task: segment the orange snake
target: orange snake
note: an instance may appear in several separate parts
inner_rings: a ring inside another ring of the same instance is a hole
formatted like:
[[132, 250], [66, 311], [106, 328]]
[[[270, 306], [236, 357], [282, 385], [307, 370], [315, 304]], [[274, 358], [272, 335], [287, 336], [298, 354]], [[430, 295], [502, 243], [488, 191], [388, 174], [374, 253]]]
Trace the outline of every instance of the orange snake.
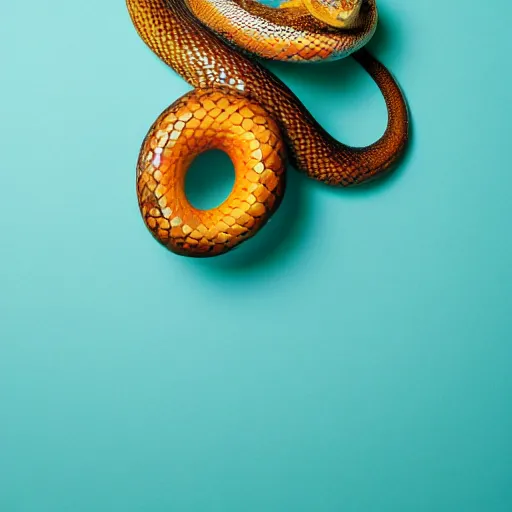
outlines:
[[[157, 240], [175, 253], [190, 256], [211, 256], [225, 253], [253, 235], [264, 225], [279, 206], [285, 189], [285, 166], [287, 155], [294, 166], [314, 179], [333, 185], [349, 186], [358, 184], [383, 174], [401, 155], [408, 139], [408, 112], [400, 88], [386, 68], [361, 48], [373, 34], [377, 20], [375, 0], [293, 0], [280, 8], [267, 7], [254, 0], [127, 0], [128, 9], [138, 33], [154, 53], [195, 88], [176, 101], [159, 116], [150, 129], [142, 145], [137, 165], [137, 190], [139, 205], [145, 224]], [[379, 140], [364, 148], [349, 147], [335, 140], [323, 129], [284, 83], [253, 59], [249, 55], [281, 60], [302, 61], [333, 59], [352, 54], [374, 79], [384, 96], [388, 112], [387, 129]], [[229, 197], [216, 208], [205, 210], [194, 209], [185, 196], [185, 174], [196, 155], [210, 149], [221, 149], [231, 157], [235, 170], [235, 183]]]

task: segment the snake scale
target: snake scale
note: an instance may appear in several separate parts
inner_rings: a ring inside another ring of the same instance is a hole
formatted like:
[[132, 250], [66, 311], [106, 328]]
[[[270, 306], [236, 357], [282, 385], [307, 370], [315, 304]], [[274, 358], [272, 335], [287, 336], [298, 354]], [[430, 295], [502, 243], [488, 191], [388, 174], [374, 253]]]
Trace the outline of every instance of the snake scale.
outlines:
[[[279, 206], [285, 189], [285, 165], [288, 157], [294, 166], [312, 178], [331, 185], [352, 186], [382, 175], [400, 156], [408, 140], [408, 115], [405, 101], [398, 85], [386, 68], [362, 48], [374, 33], [377, 20], [376, 0], [294, 0], [278, 8], [271, 8], [253, 0], [126, 0], [131, 19], [140, 36], [155, 54], [184, 78], [195, 89], [180, 98], [162, 113], [151, 127], [142, 144], [137, 165], [137, 192], [140, 211], [147, 227], [159, 242], [175, 253], [190, 256], [211, 256], [225, 253], [253, 235], [264, 225]], [[373, 78], [384, 96], [388, 113], [387, 129], [379, 140], [364, 148], [349, 147], [337, 141], [323, 129], [286, 85], [253, 57], [304, 62], [342, 58], [350, 53]], [[209, 149], [221, 149], [231, 157], [235, 170], [235, 183], [229, 197], [216, 208], [205, 210], [194, 209], [185, 196], [185, 175], [195, 156]]]

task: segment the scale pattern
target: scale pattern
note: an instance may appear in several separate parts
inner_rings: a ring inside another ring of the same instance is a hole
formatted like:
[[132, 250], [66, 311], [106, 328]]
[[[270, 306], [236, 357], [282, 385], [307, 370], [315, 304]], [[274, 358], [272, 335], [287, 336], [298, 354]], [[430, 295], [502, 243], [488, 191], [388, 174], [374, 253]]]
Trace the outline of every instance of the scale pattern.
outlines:
[[[152, 127], [143, 144], [137, 168], [137, 188], [140, 209], [146, 225], [158, 241], [176, 253], [194, 256], [211, 256], [225, 252], [256, 233], [266, 222], [279, 205], [284, 191], [285, 150], [279, 128], [266, 111], [246, 97], [228, 91], [203, 89], [192, 92], [181, 98], [162, 113]], [[228, 198], [219, 207], [209, 210], [198, 210], [189, 203], [184, 192], [185, 175], [190, 164], [197, 155], [210, 149], [224, 150], [235, 163], [236, 182]]]
[[187, 0], [188, 5], [197, 18], [225, 39], [249, 52], [268, 59], [301, 62], [325, 61], [345, 57], [364, 46], [374, 34], [378, 18], [375, 0], [367, 0], [363, 5], [356, 25], [348, 30], [334, 30], [313, 18], [305, 8], [274, 9], [255, 0]]
[[[140, 36], [153, 51], [196, 89], [218, 89], [221, 94], [243, 95], [253, 107], [259, 104], [268, 117], [268, 127], [274, 122], [279, 126], [291, 163], [312, 178], [332, 185], [351, 186], [367, 181], [383, 174], [400, 157], [408, 138], [408, 113], [400, 88], [386, 68], [363, 49], [352, 55], [369, 73], [382, 91], [388, 109], [388, 124], [382, 138], [365, 148], [355, 148], [344, 145], [333, 138], [320, 126], [289, 88], [274, 75], [259, 64], [231, 46], [199, 21], [182, 0], [127, 0], [127, 5], [133, 22]], [[177, 231], [172, 232], [159, 226], [157, 219], [150, 221], [151, 211], [150, 207], [143, 215], [154, 235], [171, 250], [194, 256], [216, 254], [227, 251], [254, 233], [250, 232], [243, 238], [231, 238], [229, 243], [214, 242], [222, 247], [211, 249], [214, 238], [198, 239], [205, 248], [185, 248], [185, 238]], [[261, 227], [275, 209], [280, 197], [281, 187], [272, 206], [267, 207], [262, 218], [254, 222], [255, 229]], [[183, 165], [174, 167], [184, 175], [191, 160], [183, 153]], [[148, 146], [144, 143], [139, 160], [139, 171], [147, 156]], [[238, 165], [237, 155], [232, 156], [236, 170], [243, 167]], [[151, 199], [146, 205], [139, 194], [139, 204], [150, 206]], [[145, 141], [152, 140], [153, 127]], [[173, 242], [164, 232], [177, 237]], [[161, 223], [166, 226], [164, 220], [169, 221], [174, 217], [167, 216]], [[156, 169], [145, 174], [155, 176]], [[185, 105], [192, 97], [184, 96]], [[280, 154], [280, 150], [276, 142], [275, 150]], [[167, 203], [171, 211], [176, 208]]]

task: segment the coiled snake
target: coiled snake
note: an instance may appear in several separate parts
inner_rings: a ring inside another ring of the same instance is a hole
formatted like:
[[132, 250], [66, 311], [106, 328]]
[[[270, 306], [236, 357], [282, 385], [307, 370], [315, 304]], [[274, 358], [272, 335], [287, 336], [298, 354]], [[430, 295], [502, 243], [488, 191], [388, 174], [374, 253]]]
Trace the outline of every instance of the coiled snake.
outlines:
[[[194, 90], [180, 98], [162, 113], [151, 127], [142, 145], [137, 165], [137, 190], [139, 205], [145, 224], [157, 240], [175, 253], [191, 256], [212, 256], [226, 252], [252, 236], [263, 226], [279, 206], [285, 189], [285, 163], [287, 155], [295, 167], [314, 179], [333, 185], [350, 186], [372, 179], [386, 171], [397, 159], [406, 145], [408, 134], [407, 108], [399, 87], [385, 67], [361, 47], [373, 36], [377, 20], [376, 0], [293, 0], [276, 8], [267, 7], [254, 0], [127, 0], [128, 11], [139, 34], [153, 52], [191, 84]], [[349, 147], [333, 139], [316, 121], [284, 83], [253, 59], [251, 55], [278, 60], [309, 61], [338, 58], [353, 55], [372, 77], [384, 95], [388, 112], [388, 123], [384, 134], [378, 141], [364, 148]], [[184, 189], [186, 172], [194, 158], [200, 153], [213, 148], [225, 151], [234, 162], [235, 184], [228, 198], [219, 207], [208, 210], [195, 209], [187, 200]]]

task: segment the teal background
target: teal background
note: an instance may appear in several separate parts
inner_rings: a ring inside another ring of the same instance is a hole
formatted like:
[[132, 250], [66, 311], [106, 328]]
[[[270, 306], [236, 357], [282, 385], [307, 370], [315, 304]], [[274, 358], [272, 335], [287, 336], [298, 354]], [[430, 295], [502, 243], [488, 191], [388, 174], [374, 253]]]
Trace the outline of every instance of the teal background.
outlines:
[[[430, 0], [380, 0], [381, 26], [370, 46], [400, 80], [412, 109], [413, 137], [408, 155], [391, 178], [358, 190], [335, 190], [311, 181], [291, 170], [286, 198], [275, 218], [257, 237], [223, 258], [197, 261], [173, 256], [153, 241], [139, 218], [134, 189], [134, 166], [142, 138], [158, 113], [190, 87], [149, 52], [134, 32], [123, 2], [24, 1], [2, 5], [0, 107], [1, 180], [0, 225], [0, 506], [1, 512], [270, 511], [490, 511], [512, 511], [512, 348], [511, 303], [512, 273], [510, 122], [512, 117], [509, 19], [512, 6], [504, 0], [483, 7], [475, 0], [442, 2], [440, 15]], [[368, 144], [385, 129], [385, 104], [373, 83], [353, 61], [316, 66], [271, 65], [331, 133], [349, 144]], [[202, 157], [201, 167], [222, 168], [220, 184], [210, 189], [201, 170], [193, 191], [198, 200], [213, 201], [229, 189], [230, 170], [224, 159]]]

